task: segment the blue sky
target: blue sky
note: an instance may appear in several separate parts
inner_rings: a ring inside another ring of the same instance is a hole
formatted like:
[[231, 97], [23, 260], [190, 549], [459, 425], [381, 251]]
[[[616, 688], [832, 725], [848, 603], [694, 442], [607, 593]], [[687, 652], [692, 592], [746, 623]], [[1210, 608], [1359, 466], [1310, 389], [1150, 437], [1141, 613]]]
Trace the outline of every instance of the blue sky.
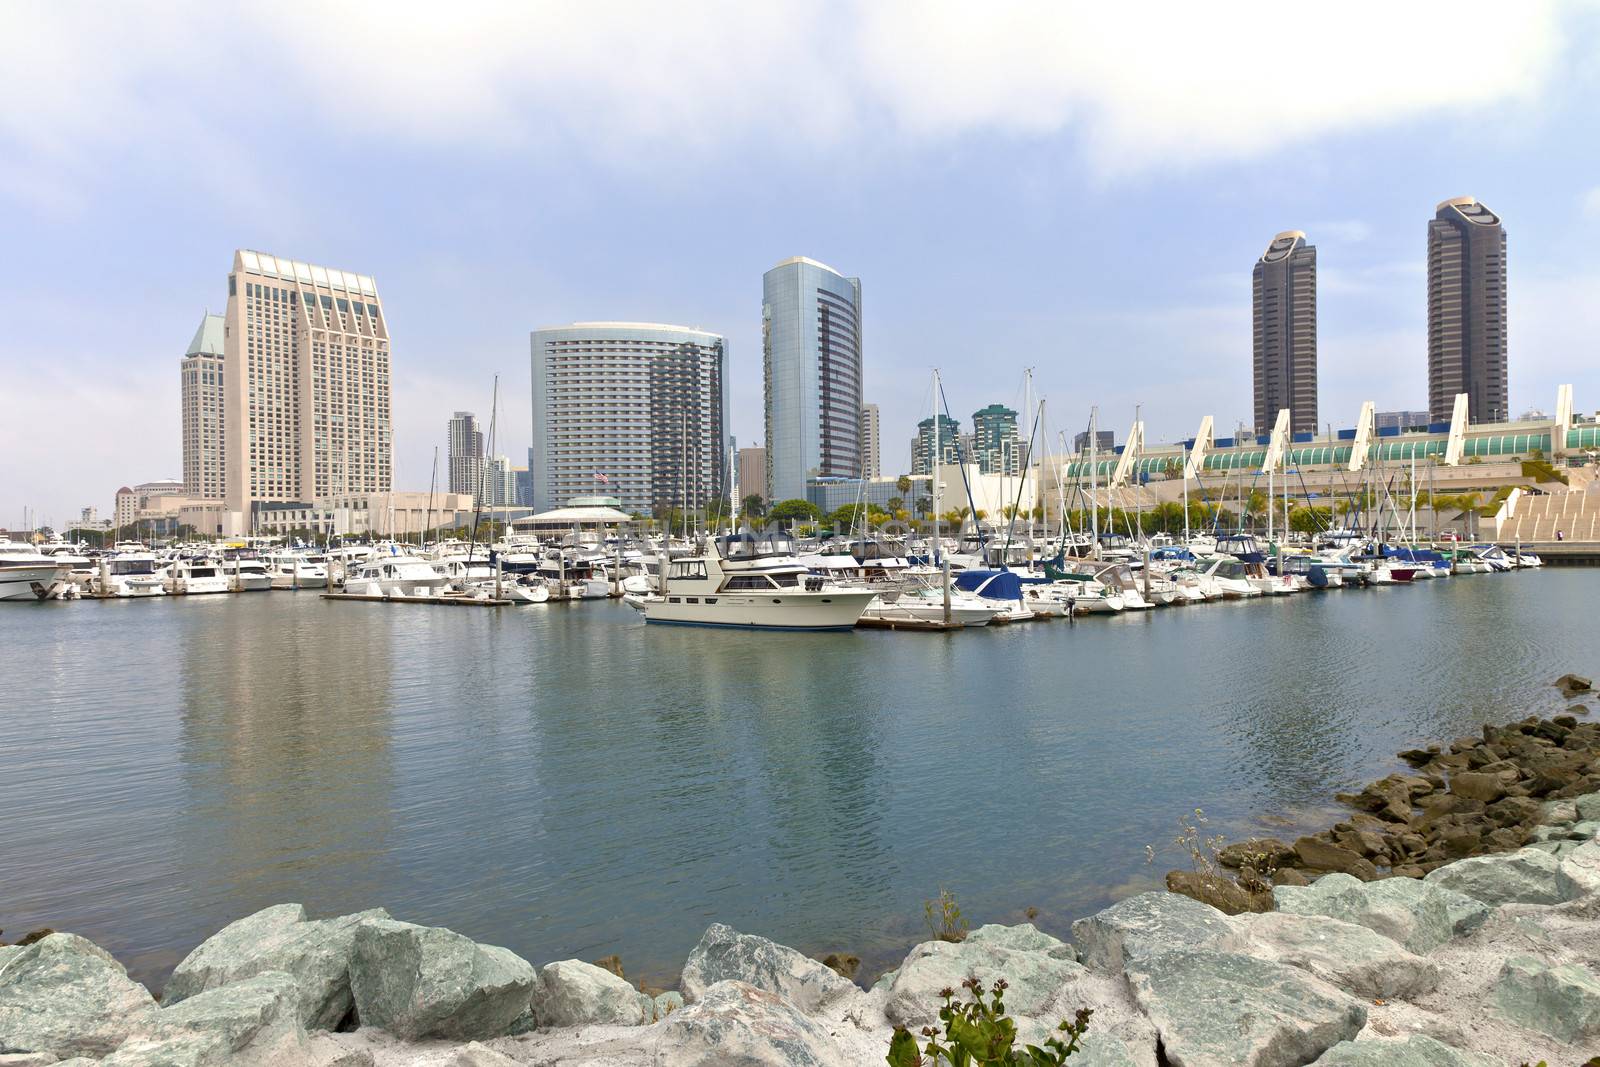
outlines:
[[1335, 20], [1313, 5], [1158, 6], [865, 3], [643, 5], [101, 5], [9, 2], [0, 19], [0, 400], [0, 526], [18, 523], [24, 504], [59, 522], [89, 503], [107, 511], [117, 485], [180, 474], [178, 361], [205, 309], [221, 310], [233, 249], [244, 246], [375, 276], [394, 336], [397, 488], [425, 488], [451, 410], [488, 411], [492, 376], [501, 375], [503, 450], [522, 462], [529, 436], [527, 331], [584, 318], [668, 321], [718, 330], [730, 338], [734, 428], [743, 444], [761, 439], [760, 274], [788, 255], [807, 254], [863, 279], [867, 395], [883, 408], [884, 468], [898, 473], [937, 366], [959, 419], [989, 402], [1020, 403], [1024, 368], [1033, 367], [1050, 431], [1081, 429], [1092, 403], [1121, 436], [1141, 403], [1151, 439], [1187, 437], [1206, 413], [1225, 428], [1250, 413], [1250, 268], [1275, 231], [1299, 227], [1320, 250], [1321, 421], [1348, 426], [1363, 399], [1385, 408], [1426, 406], [1424, 229], [1439, 199], [1473, 194], [1504, 216], [1509, 236], [1511, 403], [1550, 410], [1558, 383], [1574, 383], [1579, 410], [1600, 409], [1600, 11], [1594, 4], [1341, 4]]

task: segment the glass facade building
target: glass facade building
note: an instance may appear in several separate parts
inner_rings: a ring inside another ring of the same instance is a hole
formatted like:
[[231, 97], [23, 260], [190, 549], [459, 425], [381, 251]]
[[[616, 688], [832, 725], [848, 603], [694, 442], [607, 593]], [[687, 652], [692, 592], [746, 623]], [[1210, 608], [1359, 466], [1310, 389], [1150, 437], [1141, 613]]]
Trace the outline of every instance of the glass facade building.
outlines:
[[625, 511], [650, 515], [672, 508], [695, 508], [729, 494], [728, 349], [723, 336], [682, 326], [642, 323], [595, 322], [537, 330], [531, 334], [533, 445], [529, 454], [533, 508], [541, 512], [566, 505], [571, 498], [602, 492], [617, 497]]
[[862, 364], [860, 279], [845, 277], [823, 263], [796, 256], [778, 264], [763, 276], [763, 315], [764, 416], [767, 456], [767, 484], [771, 500], [804, 499], [809, 479], [861, 476]]
[[[958, 421], [940, 413], [937, 417], [937, 445], [940, 465], [954, 465], [962, 461], [961, 435]], [[933, 459], [935, 452], [935, 418], [931, 416], [918, 423], [918, 435], [914, 443], [912, 475], [931, 475], [934, 464]]]
[[1253, 360], [1255, 433], [1270, 435], [1280, 409], [1290, 409], [1292, 433], [1316, 432], [1318, 416], [1318, 381], [1316, 249], [1301, 231], [1284, 231], [1276, 235], [1253, 268]]
[[973, 413], [973, 453], [983, 474], [1017, 475], [1021, 469], [1023, 454], [1019, 439], [1017, 423], [1018, 412], [998, 404], [992, 404]]
[[1468, 393], [1468, 418], [1471, 423], [1504, 421], [1509, 417], [1507, 354], [1507, 272], [1506, 235], [1500, 218], [1472, 197], [1461, 197], [1441, 202], [1428, 226], [1428, 273], [1429, 405], [1432, 422], [1449, 421], [1457, 393]]

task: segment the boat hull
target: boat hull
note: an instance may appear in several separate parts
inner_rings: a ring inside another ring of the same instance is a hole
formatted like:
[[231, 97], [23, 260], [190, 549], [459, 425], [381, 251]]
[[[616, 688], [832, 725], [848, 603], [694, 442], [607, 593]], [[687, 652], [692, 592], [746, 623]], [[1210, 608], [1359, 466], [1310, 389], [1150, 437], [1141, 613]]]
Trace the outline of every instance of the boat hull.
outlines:
[[0, 601], [31, 601], [45, 599], [59, 578], [67, 573], [65, 569], [54, 564], [25, 564], [0, 567]]
[[629, 602], [642, 611], [647, 623], [727, 628], [802, 631], [851, 631], [875, 595], [873, 591], [829, 591], [821, 593], [778, 593], [755, 595], [722, 593], [709, 597], [674, 596], [630, 598]]

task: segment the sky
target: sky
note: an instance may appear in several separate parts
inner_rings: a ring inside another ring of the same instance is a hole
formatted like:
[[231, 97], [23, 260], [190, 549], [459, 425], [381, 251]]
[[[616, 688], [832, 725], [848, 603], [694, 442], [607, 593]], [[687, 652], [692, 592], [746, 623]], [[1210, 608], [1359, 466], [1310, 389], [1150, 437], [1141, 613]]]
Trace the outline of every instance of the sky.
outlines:
[[862, 280], [866, 398], [881, 405], [884, 472], [906, 469], [915, 422], [929, 414], [934, 367], [959, 420], [993, 401], [1021, 407], [1028, 368], [1050, 438], [1084, 428], [1092, 404], [1121, 440], [1139, 407], [1151, 441], [1189, 437], [1207, 413], [1223, 432], [1251, 413], [1250, 270], [1275, 232], [1300, 228], [1319, 249], [1320, 421], [1348, 427], [1365, 399], [1385, 409], [1426, 407], [1425, 231], [1438, 200], [1473, 194], [1504, 218], [1508, 236], [1510, 392], [1514, 410], [1553, 408], [1558, 384], [1573, 383], [1579, 411], [1600, 409], [1600, 12], [1596, 3], [1106, 5], [921, 2], [478, 4], [394, 3], [118, 4], [6, 0], [0, 13], [0, 522], [19, 524], [23, 508], [59, 525], [89, 504], [108, 514], [117, 486], [181, 474], [178, 362], [206, 310], [222, 311], [234, 249], [245, 247], [374, 276], [393, 341], [396, 489], [425, 489], [452, 410], [488, 413], [495, 375], [500, 378], [500, 451], [524, 463], [531, 428], [528, 331], [583, 320], [663, 321], [717, 330], [729, 339], [734, 431], [743, 445], [761, 441], [761, 274], [786, 257], [805, 254]]

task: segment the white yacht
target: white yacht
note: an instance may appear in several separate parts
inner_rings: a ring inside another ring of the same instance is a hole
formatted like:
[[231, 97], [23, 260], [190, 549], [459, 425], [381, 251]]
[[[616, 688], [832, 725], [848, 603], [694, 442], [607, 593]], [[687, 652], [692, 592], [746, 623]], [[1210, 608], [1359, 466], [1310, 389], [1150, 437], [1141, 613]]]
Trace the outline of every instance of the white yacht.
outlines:
[[167, 591], [175, 595], [194, 595], [230, 592], [230, 579], [222, 570], [217, 560], [208, 558], [179, 559], [169, 569], [166, 585]]
[[60, 595], [59, 585], [70, 584], [71, 563], [44, 555], [34, 544], [7, 540], [0, 542], [0, 600], [32, 601], [45, 599]]
[[250, 558], [236, 558], [222, 561], [221, 568], [228, 579], [231, 591], [238, 592], [267, 591], [273, 588], [273, 577], [264, 561]]
[[[869, 603], [861, 618], [888, 622], [930, 622], [941, 623], [945, 621], [944, 594], [938, 588], [906, 589], [880, 589], [876, 598]], [[949, 622], [965, 627], [987, 626], [1001, 611], [1003, 606], [982, 600], [952, 588], [950, 595]]]
[[871, 588], [840, 588], [813, 574], [794, 556], [792, 541], [785, 535], [755, 535], [747, 532], [717, 539], [715, 550], [668, 562], [665, 586], [658, 594], [628, 594], [623, 600], [645, 615], [645, 622], [759, 629], [820, 631], [852, 629], [876, 594]]
[[322, 587], [326, 585], [328, 572], [328, 558], [323, 554], [285, 550], [267, 555], [266, 561], [273, 589], [291, 589], [307, 587]]
[[377, 557], [354, 567], [348, 574], [344, 583], [344, 592], [351, 594], [396, 598], [441, 596], [449, 592], [450, 578], [436, 570], [431, 561], [418, 557], [396, 553]]
[[166, 595], [165, 570], [153, 553], [146, 551], [133, 551], [102, 558], [92, 574], [89, 585], [90, 593], [100, 597], [145, 597]]

